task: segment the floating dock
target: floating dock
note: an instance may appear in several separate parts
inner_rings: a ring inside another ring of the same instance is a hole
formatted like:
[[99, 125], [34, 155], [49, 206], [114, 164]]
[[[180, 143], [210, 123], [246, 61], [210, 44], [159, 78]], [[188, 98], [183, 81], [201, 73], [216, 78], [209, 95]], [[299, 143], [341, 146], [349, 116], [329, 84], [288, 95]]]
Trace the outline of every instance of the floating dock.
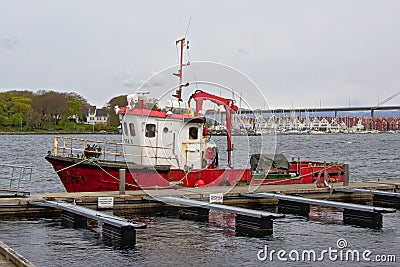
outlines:
[[286, 217], [282, 214], [273, 213], [238, 207], [206, 202], [197, 200], [187, 199], [179, 197], [159, 197], [157, 200], [163, 203], [175, 205], [180, 205], [179, 217], [185, 219], [190, 219], [202, 221], [208, 221], [209, 215], [209, 211], [212, 210], [235, 214], [235, 230], [237, 234], [242, 234], [259, 237], [271, 234], [273, 233], [273, 220]]
[[343, 210], [343, 223], [348, 224], [372, 228], [382, 228], [383, 224], [382, 217], [382, 213], [391, 213], [396, 212], [396, 209], [370, 206], [342, 202], [321, 200], [295, 196], [271, 193], [248, 193], [242, 195], [251, 198], [274, 198], [278, 200], [278, 211], [285, 213], [291, 213], [305, 216], [309, 215], [311, 205], [317, 206], [330, 207]]
[[38, 201], [31, 201], [29, 205], [48, 208], [52, 208], [57, 210], [61, 210], [61, 220], [63, 225], [76, 228], [82, 228], [93, 227], [89, 220], [101, 223], [103, 237], [123, 247], [131, 246], [135, 246], [136, 242], [136, 229], [145, 229], [147, 224], [132, 222], [116, 216], [110, 215], [90, 209], [74, 204], [62, 202], [48, 201], [36, 202]]
[[[103, 236], [132, 245], [136, 244], [136, 230], [146, 231], [145, 225], [128, 221], [116, 215], [121, 214], [131, 214], [136, 216], [143, 214], [178, 214], [180, 218], [207, 221], [210, 209], [228, 213], [233, 213], [235, 217], [235, 233], [253, 236], [265, 236], [273, 233], [273, 221], [283, 218], [285, 213], [293, 213], [307, 216], [310, 210], [310, 205], [326, 206], [343, 210], [343, 218], [345, 224], [374, 228], [379, 228], [383, 226], [382, 214], [396, 211], [400, 189], [400, 180], [389, 181], [353, 182], [345, 186], [341, 184], [334, 184], [332, 188], [319, 188], [314, 184], [266, 185], [254, 187], [250, 186], [240, 186], [232, 187], [224, 186], [170, 189], [142, 191], [110, 192], [49, 193], [31, 195], [27, 194], [16, 194], [10, 191], [0, 197], [0, 217], [21, 216], [60, 216], [65, 224], [74, 227], [84, 227], [91, 220], [96, 220], [103, 225]], [[105, 215], [96, 210], [101, 209], [99, 199], [111, 199], [112, 205], [108, 208], [112, 209], [115, 216]], [[223, 203], [209, 203], [210, 195], [222, 194]], [[256, 206], [261, 207], [269, 206], [278, 208], [277, 213], [252, 209]], [[385, 208], [380, 206], [376, 200], [377, 195], [385, 197]]]
[[385, 207], [391, 207], [400, 208], [400, 193], [390, 192], [375, 190], [368, 189], [352, 188], [344, 188], [342, 189], [338, 189], [334, 190], [337, 192], [352, 193], [361, 193], [372, 194], [373, 196], [373, 201], [374, 205], [377, 205]]

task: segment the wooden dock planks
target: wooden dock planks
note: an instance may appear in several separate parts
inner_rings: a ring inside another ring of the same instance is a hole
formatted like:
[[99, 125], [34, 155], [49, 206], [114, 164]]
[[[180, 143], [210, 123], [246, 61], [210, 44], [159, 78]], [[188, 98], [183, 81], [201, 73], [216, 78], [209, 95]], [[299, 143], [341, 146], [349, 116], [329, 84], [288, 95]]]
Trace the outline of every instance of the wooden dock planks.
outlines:
[[0, 266], [8, 266], [29, 267], [35, 267], [35, 265], [25, 258], [19, 254], [10, 247], [4, 243], [0, 241]]

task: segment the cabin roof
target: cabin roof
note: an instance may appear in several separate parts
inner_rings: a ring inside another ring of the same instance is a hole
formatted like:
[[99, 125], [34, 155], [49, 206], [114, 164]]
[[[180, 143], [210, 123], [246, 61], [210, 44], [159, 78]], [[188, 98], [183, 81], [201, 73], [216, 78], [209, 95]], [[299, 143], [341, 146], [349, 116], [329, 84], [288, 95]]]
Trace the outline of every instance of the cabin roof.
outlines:
[[139, 115], [151, 117], [163, 118], [182, 119], [194, 122], [193, 119], [195, 119], [198, 121], [195, 122], [200, 122], [201, 119], [201, 123], [202, 122], [206, 121], [204, 117], [198, 117], [187, 115], [181, 114], [177, 114], [171, 113], [173, 114], [167, 114], [167, 112], [154, 110], [140, 109], [134, 109], [120, 108], [118, 112], [120, 114], [124, 114]]

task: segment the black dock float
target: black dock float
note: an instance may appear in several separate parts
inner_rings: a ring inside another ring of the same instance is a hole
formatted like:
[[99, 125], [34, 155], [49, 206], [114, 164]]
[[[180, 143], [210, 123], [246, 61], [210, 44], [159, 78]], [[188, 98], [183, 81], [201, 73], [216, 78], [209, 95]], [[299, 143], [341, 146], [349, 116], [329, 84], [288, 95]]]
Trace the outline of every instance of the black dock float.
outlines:
[[103, 224], [103, 237], [107, 240], [111, 241], [112, 243], [122, 247], [130, 247], [135, 246], [136, 242], [136, 230], [137, 228], [130, 226], [119, 227], [112, 224], [104, 223]]
[[206, 222], [208, 221], [209, 213], [209, 209], [202, 208], [198, 207], [180, 207], [179, 212], [179, 218], [189, 220], [194, 220], [199, 221]]
[[373, 203], [374, 205], [378, 205], [384, 207], [393, 207], [399, 209], [400, 209], [400, 197], [396, 197], [381, 195], [374, 194], [373, 197]]
[[181, 210], [179, 214], [185, 214], [181, 218], [204, 221], [206, 217], [208, 221], [209, 210], [215, 210], [235, 214], [235, 230], [238, 235], [246, 235], [260, 237], [273, 234], [273, 219], [284, 218], [285, 214], [279, 214], [243, 208], [218, 204], [210, 203], [202, 201], [182, 198], [178, 197], [160, 197], [155, 200], [174, 205], [179, 205]]
[[306, 203], [301, 203], [293, 201], [287, 200], [279, 200], [278, 205], [278, 212], [282, 213], [297, 214], [295, 215], [307, 216], [310, 212], [310, 205]]
[[369, 206], [347, 203], [331, 201], [312, 199], [301, 197], [288, 195], [269, 193], [247, 193], [241, 195], [252, 198], [273, 198], [278, 199], [278, 210], [280, 205], [282, 206], [280, 211], [285, 212], [304, 215], [307, 216], [309, 212], [309, 206], [311, 205], [331, 207], [343, 210], [343, 222], [346, 224], [350, 224], [364, 227], [375, 228], [382, 228], [382, 213], [388, 213], [395, 212], [395, 209]]
[[125, 247], [133, 247], [136, 243], [136, 229], [145, 229], [147, 224], [131, 222], [125, 219], [116, 216], [110, 215], [80, 206], [63, 202], [44, 201], [42, 202], [29, 202], [30, 205], [59, 209], [61, 210], [61, 217], [62, 225], [77, 228], [91, 228], [88, 224], [88, 220], [93, 220], [102, 223], [103, 237], [105, 240], [109, 240], [114, 244]]
[[393, 207], [399, 209], [400, 207], [400, 193], [390, 192], [376, 190], [364, 189], [354, 188], [351, 188], [347, 189], [335, 189], [336, 192], [351, 193], [363, 193], [372, 194], [373, 196], [373, 204], [378, 206], [387, 207]]
[[369, 212], [354, 210], [344, 209], [343, 212], [343, 223], [345, 224], [362, 226], [363, 227], [374, 228], [378, 228], [376, 229], [382, 228], [383, 224], [382, 223], [382, 213], [376, 212]]
[[87, 218], [81, 215], [71, 212], [64, 210], [61, 213], [61, 224], [64, 226], [74, 228], [86, 228], [87, 226]]
[[236, 214], [235, 221], [235, 230], [238, 235], [242, 234], [255, 237], [262, 237], [268, 235], [272, 235], [273, 233], [273, 222], [271, 218], [267, 217], [259, 217], [261, 218], [254, 217], [238, 214]]

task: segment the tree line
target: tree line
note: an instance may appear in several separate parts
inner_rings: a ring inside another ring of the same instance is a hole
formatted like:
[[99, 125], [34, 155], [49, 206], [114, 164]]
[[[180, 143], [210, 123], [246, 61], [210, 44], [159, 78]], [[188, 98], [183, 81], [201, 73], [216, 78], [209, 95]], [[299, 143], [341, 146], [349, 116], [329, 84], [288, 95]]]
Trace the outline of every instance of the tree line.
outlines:
[[40, 90], [36, 92], [28, 91], [14, 91], [0, 92], [0, 131], [25, 131], [29, 132], [34, 131], [89, 131], [102, 129], [106, 129], [110, 131], [116, 131], [119, 124], [119, 120], [113, 109], [114, 105], [127, 106], [126, 95], [118, 96], [113, 98], [106, 104], [106, 108], [110, 117], [108, 125], [95, 125], [96, 127], [85, 124], [86, 120], [83, 114], [83, 108], [90, 105], [85, 98], [74, 92], [60, 92]]

